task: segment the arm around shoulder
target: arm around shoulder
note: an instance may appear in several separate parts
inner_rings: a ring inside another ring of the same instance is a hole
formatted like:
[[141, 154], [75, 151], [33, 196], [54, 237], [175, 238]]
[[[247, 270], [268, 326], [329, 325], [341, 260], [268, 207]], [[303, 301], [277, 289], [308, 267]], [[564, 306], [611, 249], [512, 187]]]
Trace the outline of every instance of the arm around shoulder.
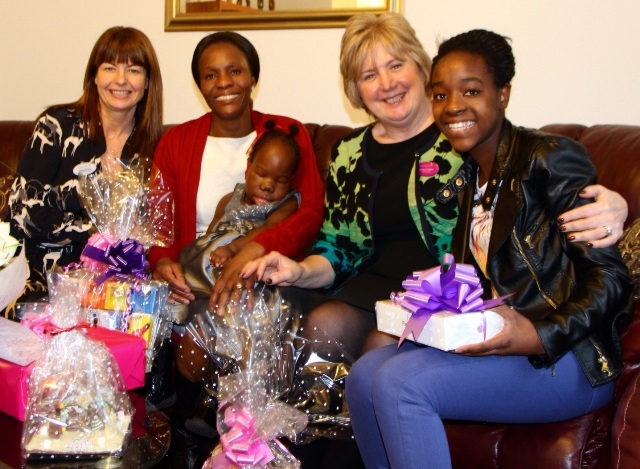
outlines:
[[578, 207], [561, 214], [559, 220], [563, 229], [572, 242], [589, 242], [594, 248], [601, 248], [610, 246], [616, 243], [622, 235], [625, 221], [628, 215], [628, 205], [624, 198], [616, 192], [612, 191], [601, 185], [589, 185], [579, 196], [596, 199], [591, 203]]

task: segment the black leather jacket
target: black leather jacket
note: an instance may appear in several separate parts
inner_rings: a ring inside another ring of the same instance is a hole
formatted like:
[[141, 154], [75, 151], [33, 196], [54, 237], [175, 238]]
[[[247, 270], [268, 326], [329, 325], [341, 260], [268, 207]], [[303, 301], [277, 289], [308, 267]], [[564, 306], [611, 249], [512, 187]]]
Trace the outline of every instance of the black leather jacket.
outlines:
[[[629, 315], [631, 300], [632, 281], [616, 247], [601, 249], [588, 248], [584, 243], [569, 243], [555, 221], [562, 212], [588, 202], [577, 195], [584, 187], [597, 181], [597, 173], [585, 148], [571, 139], [513, 126], [505, 120], [495, 161], [482, 203], [487, 208], [497, 199], [487, 261], [487, 273], [493, 286], [500, 295], [515, 294], [507, 301], [518, 311], [530, 319], [536, 328], [546, 354], [527, 357], [534, 367], [549, 367], [570, 350], [575, 354], [592, 386], [598, 386], [616, 377], [622, 370], [620, 342], [616, 326]], [[457, 195], [460, 203], [460, 214], [453, 241], [453, 254], [459, 262], [470, 262], [469, 240], [471, 215], [477, 168], [471, 157], [467, 159], [461, 170], [438, 195], [439, 200], [445, 201]]]

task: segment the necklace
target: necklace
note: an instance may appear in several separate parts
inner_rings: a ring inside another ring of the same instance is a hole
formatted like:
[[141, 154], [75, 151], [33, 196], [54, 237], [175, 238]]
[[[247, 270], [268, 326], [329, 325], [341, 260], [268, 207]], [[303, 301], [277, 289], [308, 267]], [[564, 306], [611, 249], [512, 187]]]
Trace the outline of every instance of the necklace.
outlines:
[[118, 158], [120, 157], [125, 144], [130, 134], [122, 134], [112, 138], [106, 137], [106, 145], [107, 151], [112, 158]]
[[104, 160], [102, 164], [105, 171], [110, 173], [122, 170], [123, 165], [121, 159], [122, 151], [129, 137], [130, 133], [122, 133], [113, 137], [107, 137], [105, 133], [106, 151], [102, 158]]

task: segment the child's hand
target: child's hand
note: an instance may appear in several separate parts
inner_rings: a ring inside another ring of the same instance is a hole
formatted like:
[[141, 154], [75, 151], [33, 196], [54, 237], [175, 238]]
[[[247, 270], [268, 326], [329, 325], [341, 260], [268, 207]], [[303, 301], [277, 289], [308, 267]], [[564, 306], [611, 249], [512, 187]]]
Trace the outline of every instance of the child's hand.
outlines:
[[222, 267], [234, 254], [233, 250], [227, 245], [223, 246], [220, 246], [210, 253], [210, 262], [212, 266], [217, 267]]

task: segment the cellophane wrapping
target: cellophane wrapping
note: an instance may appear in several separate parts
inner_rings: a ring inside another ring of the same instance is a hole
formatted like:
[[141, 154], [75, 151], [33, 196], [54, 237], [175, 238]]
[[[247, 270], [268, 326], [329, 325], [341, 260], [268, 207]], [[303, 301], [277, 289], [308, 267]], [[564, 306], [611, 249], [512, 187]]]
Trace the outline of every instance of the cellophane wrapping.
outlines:
[[[304, 412], [308, 417], [308, 424], [304, 430], [296, 435], [291, 441], [298, 445], [308, 444], [318, 438], [349, 440], [353, 438], [349, 413], [345, 395], [346, 379], [354, 360], [330, 335], [321, 330], [316, 330], [316, 339], [310, 340], [290, 332], [285, 344], [288, 349], [285, 354], [291, 361], [290, 366], [292, 377], [289, 391], [283, 396], [283, 400], [290, 405]], [[331, 354], [325, 351], [331, 349]]]
[[84, 207], [99, 232], [111, 236], [117, 240], [134, 239], [147, 249], [153, 246], [166, 246], [172, 244], [174, 239], [173, 226], [173, 216], [174, 210], [173, 195], [166, 185], [159, 171], [153, 167], [147, 180], [146, 171], [141, 165], [132, 165], [117, 173], [96, 172], [86, 175], [81, 175], [78, 180], [78, 192]]
[[59, 459], [80, 459], [101, 458], [108, 455], [121, 456], [131, 433], [133, 409], [117, 364], [106, 346], [100, 342], [92, 340], [79, 330], [71, 330], [54, 335], [47, 343], [44, 353], [35, 363], [29, 383], [28, 400], [22, 438], [22, 455], [26, 460], [41, 459], [49, 461]]
[[78, 178], [78, 190], [82, 203], [98, 231], [89, 240], [81, 256], [81, 264], [67, 267], [64, 272], [49, 272], [48, 277], [49, 294], [53, 300], [82, 305], [82, 319], [108, 328], [134, 334], [144, 338], [147, 344], [147, 371], [150, 371], [155, 356], [163, 340], [170, 333], [172, 316], [166, 303], [169, 292], [166, 282], [152, 280], [146, 254], [151, 246], [169, 246], [173, 241], [173, 197], [163, 180], [160, 172], [152, 168], [149, 177], [141, 165], [132, 165], [115, 174], [96, 172]]
[[281, 398], [290, 391], [292, 377], [291, 360], [286, 354], [287, 347], [285, 343], [290, 322], [290, 310], [283, 302], [278, 290], [260, 285], [251, 291], [243, 290], [240, 298], [230, 304], [230, 311], [222, 317], [214, 316], [206, 312], [197, 314], [187, 328], [196, 343], [210, 354], [217, 366], [217, 381], [213, 391], [219, 402], [217, 426], [220, 437], [220, 446], [206, 462], [204, 468], [244, 467], [299, 468], [301, 463], [280, 443], [279, 438], [295, 439], [296, 435], [303, 431], [307, 423], [306, 414], [285, 403]]
[[97, 283], [95, 273], [81, 267], [69, 269], [65, 272], [54, 271], [47, 274], [49, 289], [49, 301], [53, 322], [63, 328], [84, 322], [135, 335], [144, 339], [146, 343], [146, 371], [150, 371], [155, 356], [160, 347], [162, 340], [170, 334], [172, 318], [167, 302], [169, 291], [166, 282], [132, 276], [125, 278], [114, 278]]

